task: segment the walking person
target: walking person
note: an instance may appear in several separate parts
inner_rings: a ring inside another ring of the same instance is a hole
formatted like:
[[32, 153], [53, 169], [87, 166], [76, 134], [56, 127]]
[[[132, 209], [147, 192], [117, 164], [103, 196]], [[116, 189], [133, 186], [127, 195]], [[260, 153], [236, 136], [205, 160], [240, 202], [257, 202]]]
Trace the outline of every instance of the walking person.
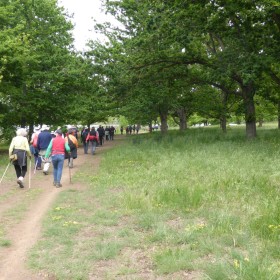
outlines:
[[13, 137], [9, 147], [9, 156], [14, 166], [17, 178], [17, 184], [18, 184], [20, 188], [24, 188], [24, 183], [23, 183], [27, 170], [27, 155], [31, 161], [31, 154], [29, 144], [27, 138], [26, 139], [27, 131], [23, 128], [18, 128], [16, 132], [17, 136]]
[[[39, 151], [39, 156], [45, 158], [45, 154], [48, 147], [48, 146], [53, 138], [52, 137], [51, 133], [49, 132], [49, 128], [47, 125], [43, 125], [41, 131], [38, 136], [37, 147]], [[48, 170], [50, 166], [50, 161], [46, 159], [44, 159], [43, 162], [43, 172], [46, 176], [48, 174]]]
[[99, 144], [102, 146], [104, 142], [105, 131], [103, 127], [103, 126], [100, 125], [98, 129], [97, 128], [99, 139]]
[[110, 140], [114, 140], [114, 135], [116, 130], [115, 127], [111, 126], [109, 130], [109, 138]]
[[59, 128], [55, 133], [56, 137], [52, 139], [46, 151], [45, 156], [47, 159], [51, 154], [51, 161], [53, 165], [53, 175], [54, 179], [53, 184], [56, 188], [62, 187], [61, 180], [64, 162], [65, 154], [65, 150], [70, 153], [70, 148], [67, 141], [62, 137], [63, 133]]
[[136, 129], [136, 133], [138, 134], [141, 126], [139, 125], [141, 124], [137, 124]]
[[68, 160], [68, 164], [69, 168], [73, 168], [73, 160], [77, 158], [77, 155], [78, 141], [75, 135], [75, 130], [71, 129], [69, 129], [67, 135], [65, 139], [68, 144], [70, 148], [70, 156]]
[[41, 163], [42, 161], [40, 156], [39, 158], [39, 152], [37, 144], [38, 140], [38, 135], [39, 137], [40, 130], [39, 128], [35, 128], [33, 135], [32, 133], [30, 144], [32, 145], [33, 149], [33, 154], [35, 162], [35, 166], [36, 170], [41, 170]]
[[87, 140], [90, 142], [91, 146], [91, 154], [94, 155], [95, 153], [97, 143], [99, 139], [98, 134], [98, 132], [94, 129], [96, 128], [92, 127], [87, 137]]
[[86, 127], [82, 130], [81, 135], [81, 141], [83, 145], [84, 150], [84, 154], [87, 154], [88, 152], [88, 148], [89, 142], [85, 139], [87, 139], [87, 136], [89, 132], [89, 129]]
[[108, 126], [106, 126], [105, 131], [105, 138], [107, 142], [109, 139], [109, 132], [110, 130]]

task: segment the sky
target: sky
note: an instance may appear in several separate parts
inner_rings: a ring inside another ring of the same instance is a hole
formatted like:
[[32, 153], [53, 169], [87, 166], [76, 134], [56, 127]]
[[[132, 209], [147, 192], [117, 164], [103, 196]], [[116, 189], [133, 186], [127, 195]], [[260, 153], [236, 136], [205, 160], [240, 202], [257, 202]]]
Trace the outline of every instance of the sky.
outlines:
[[58, 0], [59, 6], [63, 6], [68, 13], [69, 14], [73, 14], [74, 17], [72, 21], [75, 26], [74, 28], [73, 35], [75, 39], [74, 45], [77, 50], [82, 51], [86, 49], [85, 43], [89, 39], [94, 39], [101, 38], [101, 36], [95, 32], [93, 28], [95, 19], [98, 23], [110, 20], [101, 10], [101, 0]]

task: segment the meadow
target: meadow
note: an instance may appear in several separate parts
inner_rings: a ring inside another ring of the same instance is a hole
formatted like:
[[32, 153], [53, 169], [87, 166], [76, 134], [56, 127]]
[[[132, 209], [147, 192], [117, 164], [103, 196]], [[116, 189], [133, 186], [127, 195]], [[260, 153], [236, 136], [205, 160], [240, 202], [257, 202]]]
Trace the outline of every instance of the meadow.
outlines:
[[258, 129], [258, 138], [250, 141], [245, 138], [244, 128], [231, 127], [225, 135], [215, 127], [189, 129], [185, 132], [171, 131], [165, 136], [159, 132], [128, 136], [125, 143], [107, 152], [104, 156], [98, 173], [94, 174], [86, 164], [73, 178], [74, 183], [86, 186], [83, 190], [64, 190], [44, 220], [42, 237], [36, 245], [29, 253], [29, 268], [51, 272], [58, 279], [211, 279], [215, 280], [236, 279], [280, 279], [280, 205], [279, 201], [280, 187], [280, 131], [274, 128]]

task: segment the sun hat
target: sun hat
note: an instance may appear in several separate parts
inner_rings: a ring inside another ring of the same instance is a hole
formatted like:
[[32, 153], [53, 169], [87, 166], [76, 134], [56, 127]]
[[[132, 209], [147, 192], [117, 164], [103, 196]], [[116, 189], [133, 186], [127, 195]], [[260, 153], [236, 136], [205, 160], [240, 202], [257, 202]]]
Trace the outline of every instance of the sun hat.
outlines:
[[41, 128], [42, 131], [47, 130], [49, 130], [49, 127], [46, 125], [42, 125], [42, 130]]

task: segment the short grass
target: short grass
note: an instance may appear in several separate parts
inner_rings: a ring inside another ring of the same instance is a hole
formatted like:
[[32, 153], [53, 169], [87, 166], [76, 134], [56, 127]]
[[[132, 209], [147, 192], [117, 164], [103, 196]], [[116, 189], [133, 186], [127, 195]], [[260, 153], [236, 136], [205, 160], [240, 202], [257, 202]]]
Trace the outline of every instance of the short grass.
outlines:
[[186, 273], [191, 273], [194, 279], [280, 279], [280, 252], [279, 248], [280, 234], [280, 173], [279, 169], [280, 143], [280, 132], [276, 129], [258, 129], [258, 139], [251, 141], [245, 140], [244, 129], [233, 128], [225, 135], [215, 128], [190, 129], [184, 133], [173, 131], [164, 136], [159, 133], [129, 136], [127, 143], [107, 152], [97, 175], [85, 164], [83, 171], [73, 177], [74, 182], [81, 182], [89, 187], [84, 190], [71, 190], [63, 191], [45, 219], [42, 238], [29, 253], [29, 264], [32, 269], [49, 271], [58, 279], [115, 279], [122, 277], [121, 279], [185, 279]]

